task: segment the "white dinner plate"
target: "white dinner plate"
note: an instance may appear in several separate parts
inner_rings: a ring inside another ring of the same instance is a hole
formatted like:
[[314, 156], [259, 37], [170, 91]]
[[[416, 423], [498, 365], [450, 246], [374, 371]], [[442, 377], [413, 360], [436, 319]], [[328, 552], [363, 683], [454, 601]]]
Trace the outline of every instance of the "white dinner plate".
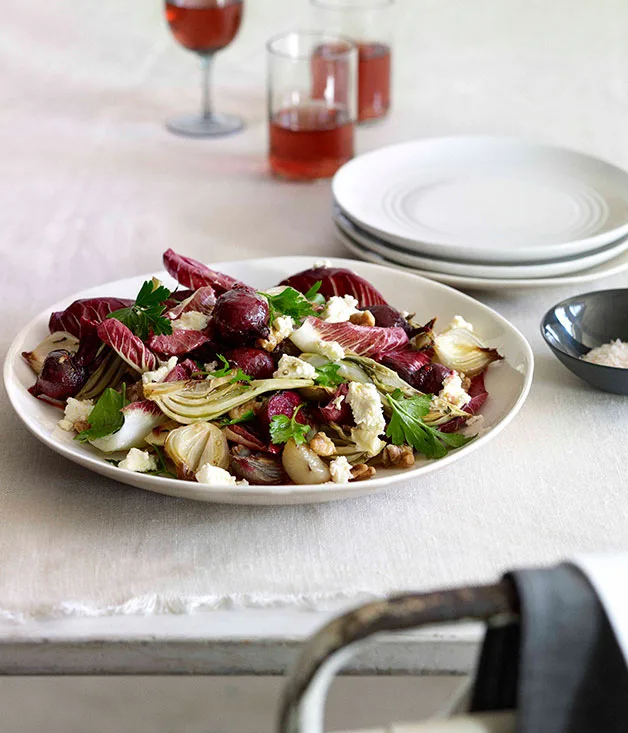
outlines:
[[471, 136], [427, 139], [388, 146], [360, 156], [345, 164], [335, 175], [332, 184], [333, 195], [341, 209], [364, 229], [385, 240], [432, 257], [461, 259], [480, 263], [497, 262], [531, 263], [580, 254], [604, 246], [628, 234], [628, 173], [604, 161], [570, 150], [507, 138]]
[[616, 275], [628, 270], [628, 250], [615, 259], [579, 273], [559, 277], [516, 279], [506, 279], [453, 275], [440, 272], [418, 269], [399, 264], [364, 247], [336, 227], [336, 234], [339, 241], [352, 253], [361, 259], [371, 263], [393, 268], [431, 279], [453, 287], [471, 290], [513, 290], [559, 287], [570, 285], [585, 284], [606, 277]]
[[511, 279], [538, 278], [560, 276], [584, 270], [606, 262], [617, 257], [628, 249], [628, 237], [589, 253], [538, 264], [520, 265], [505, 265], [479, 264], [445, 260], [417, 255], [403, 248], [391, 245], [361, 229], [346, 217], [340, 210], [336, 209], [333, 213], [333, 221], [340, 230], [364, 247], [396, 263], [419, 269], [455, 275]]
[[[378, 470], [375, 479], [347, 484], [259, 486], [214, 486], [130, 472], [107, 463], [104, 455], [92, 447], [73, 440], [70, 434], [58, 428], [59, 410], [31, 396], [26, 389], [34, 383], [34, 375], [21, 357], [21, 352], [37, 345], [48, 333], [47, 325], [51, 311], [65, 309], [74, 299], [104, 296], [134, 297], [144, 280], [152, 276], [134, 277], [103, 285], [75, 294], [49, 307], [21, 330], [10, 347], [4, 366], [5, 387], [16, 413], [36, 438], [65, 457], [95, 472], [129, 485], [163, 494], [217, 503], [272, 505], [322, 502], [366, 495], [446, 467], [486, 444], [508, 424], [520, 409], [529, 391], [533, 372], [533, 355], [529, 345], [520, 332], [498, 313], [468, 296], [435, 282], [404, 272], [351, 260], [335, 259], [332, 266], [347, 267], [371, 281], [394, 306], [417, 313], [418, 319], [426, 321], [436, 315], [444, 326], [457, 313], [472, 322], [489, 345], [498, 349], [505, 357], [505, 361], [490, 367], [486, 375], [486, 384], [490, 397], [482, 411], [484, 417], [481, 436], [440, 460], [419, 460], [412, 470]], [[264, 259], [217, 263], [212, 266], [261, 289], [273, 286], [287, 276], [312, 266], [313, 257], [279, 257]], [[157, 274], [168, 285], [174, 288], [174, 281], [164, 273]]]

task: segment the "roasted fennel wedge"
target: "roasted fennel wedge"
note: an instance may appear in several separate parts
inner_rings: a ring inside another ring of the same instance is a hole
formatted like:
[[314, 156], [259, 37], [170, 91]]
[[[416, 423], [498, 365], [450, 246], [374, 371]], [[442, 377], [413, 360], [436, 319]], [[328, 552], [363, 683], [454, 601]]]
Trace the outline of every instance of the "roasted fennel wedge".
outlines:
[[156, 403], [166, 415], [182, 424], [213, 420], [223, 415], [232, 409], [264, 393], [276, 390], [284, 390], [304, 388], [313, 386], [314, 382], [308, 379], [277, 379], [253, 380], [248, 383], [232, 383], [228, 377], [201, 381], [163, 382], [144, 385], [144, 393], [146, 398]]

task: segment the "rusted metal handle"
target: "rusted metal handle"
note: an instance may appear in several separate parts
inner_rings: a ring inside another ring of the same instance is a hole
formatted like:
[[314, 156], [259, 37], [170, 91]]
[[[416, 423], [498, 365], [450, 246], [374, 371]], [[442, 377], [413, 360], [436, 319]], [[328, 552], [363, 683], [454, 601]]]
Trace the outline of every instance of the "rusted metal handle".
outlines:
[[285, 688], [282, 699], [278, 733], [324, 733], [324, 705], [329, 686], [335, 674], [344, 664], [371, 637], [381, 632], [399, 631], [433, 624], [467, 620], [488, 621], [499, 617], [512, 618], [518, 611], [515, 591], [508, 580], [494, 585], [470, 587], [423, 594], [403, 595], [368, 604], [335, 619], [320, 630], [306, 643], [297, 665]]

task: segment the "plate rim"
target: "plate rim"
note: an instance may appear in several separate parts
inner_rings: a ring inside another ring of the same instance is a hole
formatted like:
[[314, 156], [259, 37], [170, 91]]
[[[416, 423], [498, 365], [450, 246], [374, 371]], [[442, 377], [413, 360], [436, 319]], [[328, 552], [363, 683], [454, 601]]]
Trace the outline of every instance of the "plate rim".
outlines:
[[[480, 301], [445, 284], [408, 272], [398, 272], [400, 276], [453, 292], [457, 297], [474, 303], [517, 337], [526, 367], [520, 392], [509, 412], [487, 431], [469, 444], [441, 459], [432, 461], [415, 469], [359, 482], [340, 484], [256, 486], [202, 485], [203, 498], [199, 495], [199, 500], [229, 503], [228, 495], [235, 493], [244, 498], [262, 495], [278, 498], [320, 493], [320, 501], [349, 498], [383, 490], [391, 486], [443, 468], [476, 450], [498, 435], [517, 415], [528, 396], [533, 379], [535, 362], [532, 349], [528, 341], [517, 327], [496, 311]], [[21, 347], [26, 336], [43, 320], [48, 318], [52, 310], [63, 308], [78, 298], [87, 297], [102, 297], [102, 289], [156, 276], [170, 279], [163, 270], [128, 277], [94, 286], [69, 295], [42, 310], [22, 327], [12, 340], [4, 360], [3, 371], [4, 384], [12, 409], [23, 424], [40, 442], [71, 461], [122, 484], [132, 485], [151, 492], [176, 496], [176, 486], [189, 487], [195, 483], [129, 472], [109, 464], [98, 457], [70, 449], [27, 416], [22, 414], [18, 406], [19, 395], [25, 390], [15, 372], [14, 366], [21, 358]], [[251, 265], [263, 261], [267, 263], [288, 263], [296, 269], [300, 265], [311, 266], [314, 256], [301, 255], [258, 258], [250, 258], [207, 263], [210, 267], [228, 272], [232, 266], [244, 263]], [[356, 260], [335, 257], [329, 258], [334, 266], [355, 267]], [[382, 270], [389, 273], [391, 268], [368, 262], [360, 262], [361, 266], [374, 272]], [[130, 475], [141, 478], [141, 485], [118, 479], [121, 470]], [[342, 491], [342, 496], [325, 498], [325, 490]]]
[[[385, 155], [386, 151], [447, 143], [472, 144], [484, 143], [519, 146], [571, 155], [593, 164], [606, 166], [625, 178], [628, 189], [628, 171], [605, 159], [575, 149], [523, 137], [492, 135], [454, 135], [435, 136], [410, 140], [381, 147], [362, 154], [345, 163], [335, 174], [331, 183], [332, 196], [343, 212], [351, 218], [357, 220], [342, 204], [337, 194], [338, 181], [361, 160]], [[562, 256], [588, 251], [622, 237], [628, 235], [628, 214], [625, 223], [605, 233], [566, 242], [550, 245], [553, 251], [560, 250]], [[412, 246], [414, 239], [384, 231], [371, 224], [358, 220], [362, 228], [380, 238], [388, 239], [402, 246]], [[531, 248], [519, 247], [513, 253], [513, 257], [502, 258], [525, 264], [526, 262], [537, 261], [541, 248]], [[436, 257], [438, 251], [447, 246], [452, 252], [461, 246], [444, 242], [421, 240], [425, 252], [433, 252]], [[475, 256], [466, 255], [466, 259], [480, 263], [486, 261], [496, 249], [477, 248], [472, 251]], [[465, 256], [458, 254], [459, 259]]]
[[[580, 267], [561, 273], [555, 273], [546, 275], [538, 274], [525, 275], [520, 273], [510, 276], [504, 274], [486, 275], [493, 279], [533, 279], [568, 276], [592, 268], [610, 261], [628, 250], [628, 235], [591, 252], [559, 259], [558, 261], [550, 261], [532, 264], [518, 263], [494, 265], [493, 263], [478, 263], [474, 262], [464, 263], [460, 261], [454, 262], [412, 253], [398, 245], [390, 244], [366, 232], [361, 231], [359, 226], [348, 219], [348, 227], [342, 220], [347, 218], [343, 212], [333, 212], [332, 221], [345, 235], [350, 237], [362, 247], [393, 261], [424, 271], [442, 272], [444, 274], [466, 276], [460, 273], [448, 271], [440, 266], [447, 268], [453, 265], [457, 268], [469, 267], [474, 268], [487, 268], [493, 271], [520, 270], [524, 268], [544, 268], [548, 269], [564, 263], [581, 263]], [[431, 261], [435, 264], [433, 269], [425, 265], [411, 265], [410, 260], [415, 257]], [[596, 257], [601, 259], [582, 265], [582, 261]], [[391, 251], [391, 256], [387, 257], [378, 250]], [[407, 263], [392, 256], [397, 253], [399, 258], [407, 258]], [[346, 229], [354, 227], [356, 233], [351, 233]], [[367, 240], [369, 244], [362, 241], [358, 237]], [[470, 277], [484, 277], [477, 274]], [[371, 243], [370, 237], [374, 238]]]
[[612, 265], [613, 259], [598, 265], [586, 272], [575, 273], [570, 275], [541, 278], [514, 279], [469, 277], [419, 269], [396, 263], [378, 254], [368, 250], [336, 228], [335, 235], [339, 242], [360, 259], [369, 263], [384, 267], [388, 267], [412, 274], [425, 279], [430, 279], [453, 288], [467, 288], [479, 290], [526, 289], [558, 287], [573, 285], [586, 284], [607, 277], [612, 277], [628, 270], [628, 251], [623, 252], [616, 259], [623, 259], [623, 262], [605, 272], [590, 272], [598, 268]]

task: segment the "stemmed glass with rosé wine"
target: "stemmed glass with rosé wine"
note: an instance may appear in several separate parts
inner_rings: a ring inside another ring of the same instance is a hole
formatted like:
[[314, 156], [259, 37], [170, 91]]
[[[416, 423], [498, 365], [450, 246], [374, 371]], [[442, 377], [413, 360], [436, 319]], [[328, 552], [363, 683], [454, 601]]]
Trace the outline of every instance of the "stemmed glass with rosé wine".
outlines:
[[209, 137], [225, 135], [241, 130], [244, 124], [240, 118], [232, 115], [218, 114], [213, 111], [210, 90], [210, 73], [214, 54], [229, 45], [238, 32], [241, 22], [243, 10], [243, 0], [166, 0], [165, 7], [166, 19], [175, 38], [181, 45], [200, 56], [202, 67], [202, 106], [200, 114], [188, 114], [168, 120], [166, 126], [172, 132], [186, 136], [199, 137]]
[[391, 63], [392, 8], [394, 0], [311, 0], [315, 15], [317, 25], [331, 32], [341, 34], [354, 40], [358, 49], [358, 121], [363, 122], [378, 119], [386, 115], [390, 107]]
[[310, 180], [332, 177], [338, 168], [353, 157], [357, 92], [356, 85], [357, 49], [349, 39], [318, 32], [291, 32], [272, 38], [267, 45], [268, 56], [269, 158], [271, 171], [277, 176], [294, 180]]

